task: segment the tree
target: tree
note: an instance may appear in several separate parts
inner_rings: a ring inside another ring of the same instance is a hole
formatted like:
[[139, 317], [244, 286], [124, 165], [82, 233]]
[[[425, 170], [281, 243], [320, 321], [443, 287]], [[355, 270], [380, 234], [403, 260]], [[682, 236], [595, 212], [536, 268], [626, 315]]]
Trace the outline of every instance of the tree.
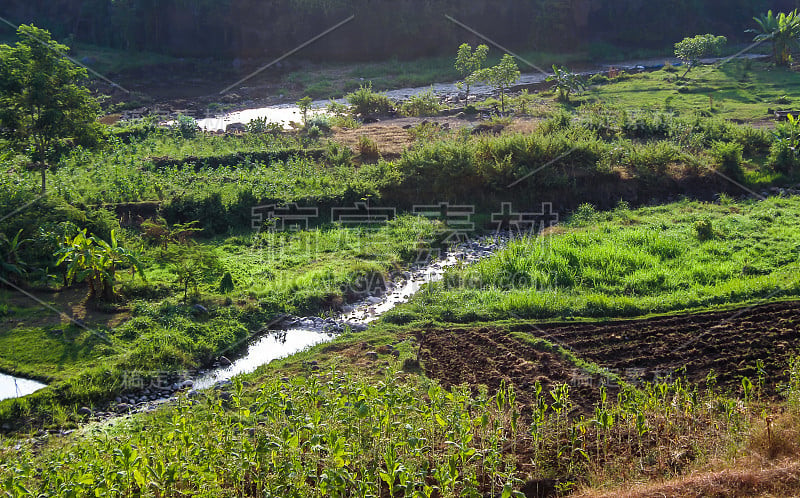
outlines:
[[501, 112], [505, 114], [505, 93], [515, 82], [519, 80], [521, 73], [514, 58], [510, 54], [505, 54], [498, 65], [488, 68], [482, 69], [477, 72], [477, 79], [490, 85], [500, 92], [501, 98]]
[[796, 9], [788, 14], [781, 13], [776, 17], [770, 9], [766, 14], [753, 18], [757, 25], [757, 29], [751, 29], [747, 31], [757, 33], [754, 39], [755, 42], [771, 41], [773, 52], [773, 59], [776, 64], [786, 66], [791, 62], [791, 50], [796, 49], [800, 46], [800, 15]]
[[716, 36], [712, 34], [705, 34], [692, 37], [687, 37], [675, 44], [675, 56], [683, 61], [687, 68], [686, 72], [680, 77], [684, 79], [690, 70], [698, 64], [700, 59], [704, 57], [720, 55], [722, 49], [727, 42], [727, 38], [723, 36]]
[[470, 87], [477, 82], [475, 75], [480, 69], [487, 56], [489, 49], [487, 45], [483, 44], [479, 45], [475, 48], [474, 52], [469, 44], [465, 43], [459, 47], [454, 65], [464, 79], [462, 82], [457, 83], [458, 88], [465, 87], [465, 102], [469, 100]]
[[41, 184], [42, 194], [46, 192], [46, 169], [70, 145], [93, 145], [97, 143], [101, 127], [96, 121], [100, 109], [97, 102], [86, 88], [79, 84], [87, 78], [86, 70], [71, 62], [65, 55], [69, 48], [52, 40], [49, 32], [32, 26], [21, 25], [17, 32], [19, 40], [14, 46], [0, 45], [0, 130], [15, 149], [27, 155], [35, 168], [41, 170]]
[[301, 113], [304, 127], [307, 126], [308, 118], [308, 113], [311, 108], [312, 100], [310, 96], [305, 96], [296, 103]]
[[581, 92], [586, 89], [586, 82], [582, 76], [569, 70], [565, 67], [559, 67], [552, 65], [554, 74], [546, 78], [546, 81], [554, 83], [554, 87], [559, 91], [559, 100], [569, 103], [569, 97], [571, 93], [576, 93]]

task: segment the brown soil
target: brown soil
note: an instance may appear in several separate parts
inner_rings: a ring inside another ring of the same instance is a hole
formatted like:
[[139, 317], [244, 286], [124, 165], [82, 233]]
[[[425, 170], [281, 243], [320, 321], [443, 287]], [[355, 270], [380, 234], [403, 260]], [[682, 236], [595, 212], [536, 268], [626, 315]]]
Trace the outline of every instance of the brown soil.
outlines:
[[790, 360], [800, 350], [800, 301], [788, 301], [724, 311], [679, 315], [637, 320], [567, 324], [527, 325], [521, 328], [534, 336], [542, 338], [571, 350], [580, 358], [596, 363], [625, 377], [632, 374], [645, 380], [667, 375], [684, 375], [689, 381], [704, 384], [707, 376], [712, 370], [716, 373], [718, 386], [737, 389], [743, 375], [755, 380], [757, 360], [763, 360], [767, 384], [773, 387], [780, 381], [786, 380], [786, 368]]
[[703, 386], [712, 370], [717, 374], [717, 386], [733, 391], [739, 390], [742, 375], [756, 382], [756, 361], [763, 360], [767, 394], [775, 394], [777, 384], [787, 379], [786, 368], [791, 358], [800, 348], [796, 340], [800, 337], [800, 302], [791, 301], [726, 311], [632, 320], [568, 324], [516, 325], [507, 330], [488, 328], [431, 329], [425, 332], [420, 356], [427, 375], [440, 380], [445, 387], [462, 384], [485, 385], [495, 391], [503, 380], [515, 387], [523, 407], [533, 400], [532, 388], [538, 380], [546, 393], [554, 384], [570, 384], [570, 397], [580, 411], [590, 410], [599, 397], [599, 386], [605, 381], [583, 370], [559, 355], [515, 338], [513, 333], [522, 333], [543, 339], [574, 352], [575, 356], [602, 366], [631, 384], [668, 377], [683, 376], [689, 381]]
[[486, 385], [492, 391], [497, 391], [502, 380], [514, 387], [523, 414], [529, 413], [527, 409], [534, 400], [535, 395], [533, 389], [536, 381], [542, 384], [542, 393], [546, 395], [553, 386], [566, 383], [570, 385], [570, 398], [579, 410], [588, 411], [599, 399], [600, 379], [581, 370], [556, 354], [539, 349], [515, 339], [506, 332], [485, 328], [475, 330], [468, 329], [434, 330], [426, 332], [422, 340], [421, 358], [426, 374], [430, 377], [438, 379], [446, 387], [463, 384], [476, 385]]

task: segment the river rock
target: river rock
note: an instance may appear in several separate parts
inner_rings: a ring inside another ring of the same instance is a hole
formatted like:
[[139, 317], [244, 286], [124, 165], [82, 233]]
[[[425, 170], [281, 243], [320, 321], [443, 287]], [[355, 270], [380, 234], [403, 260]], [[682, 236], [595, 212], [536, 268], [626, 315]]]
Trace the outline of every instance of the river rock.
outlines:
[[246, 132], [247, 128], [245, 124], [236, 122], [238, 123], [232, 123], [227, 125], [225, 129], [226, 133], [242, 133]]
[[186, 380], [185, 380], [180, 384], [180, 388], [183, 389], [188, 388], [192, 388], [194, 384], [192, 380], [188, 379]]
[[219, 359], [219, 361], [220, 365], [225, 366], [229, 366], [232, 364], [231, 360], [224, 356], [220, 356]]
[[127, 411], [130, 410], [131, 407], [132, 406], [126, 403], [121, 403], [117, 405], [116, 410], [118, 413], [122, 413]]
[[82, 407], [77, 410], [77, 414], [83, 416], [88, 416], [92, 415], [92, 411], [90, 408], [83, 406], [85, 407]]

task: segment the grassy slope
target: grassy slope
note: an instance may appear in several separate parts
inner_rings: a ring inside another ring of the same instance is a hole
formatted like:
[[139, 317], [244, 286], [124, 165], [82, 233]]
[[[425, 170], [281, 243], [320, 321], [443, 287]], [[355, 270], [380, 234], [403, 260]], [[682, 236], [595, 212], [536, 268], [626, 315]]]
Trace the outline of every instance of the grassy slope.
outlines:
[[[394, 321], [428, 318], [444, 321], [484, 321], [517, 317], [533, 318], [630, 316], [796, 295], [800, 292], [800, 281], [797, 276], [800, 198], [774, 198], [761, 202], [709, 204], [689, 202], [645, 208], [633, 211], [624, 208], [602, 215], [585, 208], [573, 217], [572, 226], [551, 231], [548, 235], [513, 243], [507, 249], [469, 268], [451, 272], [444, 282], [436, 284], [407, 305], [392, 311], [385, 319]], [[698, 223], [710, 222], [713, 233], [707, 241], [698, 234]]]
[[[698, 111], [708, 111], [720, 117], [749, 121], [768, 118], [767, 109], [796, 109], [800, 103], [800, 80], [796, 72], [783, 68], [779, 68], [760, 62], [735, 61], [727, 63], [719, 67], [705, 66], [693, 69], [684, 81], [678, 78], [683, 72], [682, 68], [677, 68], [633, 75], [622, 81], [611, 84], [595, 86], [584, 98], [588, 101], [601, 101], [631, 109], [674, 110], [683, 113]], [[709, 97], [713, 97], [713, 109]]]

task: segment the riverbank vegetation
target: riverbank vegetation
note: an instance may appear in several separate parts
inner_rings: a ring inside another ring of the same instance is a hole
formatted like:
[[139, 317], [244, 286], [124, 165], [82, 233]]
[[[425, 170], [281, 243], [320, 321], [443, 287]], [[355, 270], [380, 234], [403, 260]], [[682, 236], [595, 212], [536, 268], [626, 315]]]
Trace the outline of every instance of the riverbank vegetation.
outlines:
[[[302, 99], [303, 121], [289, 127], [259, 119], [219, 134], [201, 131], [193, 118], [181, 114], [168, 124], [153, 117], [96, 126], [99, 141], [85, 148], [68, 133], [57, 133], [63, 147], [44, 164], [19, 143], [17, 122], [4, 120], [0, 188], [0, 371], [47, 381], [49, 386], [26, 397], [0, 401], [0, 487], [7, 495], [210, 496], [340, 495], [401, 496], [547, 496], [662, 479], [757, 462], [765, 471], [733, 490], [768, 480], [767, 469], [797, 475], [798, 390], [797, 335], [800, 119], [793, 115], [800, 76], [780, 61], [734, 60], [704, 67], [690, 49], [683, 53], [693, 66], [689, 77], [674, 66], [631, 74], [612, 69], [586, 78], [561, 65], [544, 85], [514, 88], [519, 72], [512, 56], [485, 58], [481, 47], [475, 60], [457, 64], [468, 86], [483, 80], [498, 90], [488, 99], [437, 98], [432, 91], [395, 103], [365, 79], [328, 115], [307, 115], [310, 98]], [[475, 250], [486, 257], [471, 265], [458, 265], [363, 332], [342, 324], [335, 339], [226, 383], [187, 393], [149, 413], [115, 417], [132, 407], [114, 397], [138, 394], [140, 385], [235, 358], [255, 335], [266, 334], [288, 316], [332, 316], [358, 301], [373, 303], [393, 275], [403, 275], [417, 261], [479, 235], [490, 235]], [[536, 229], [517, 234], [516, 215], [539, 217]], [[471, 214], [468, 220], [428, 214], [452, 206]], [[780, 495], [789, 478], [758, 487]], [[99, 410], [111, 420], [88, 420]], [[510, 230], [513, 240], [491, 239]]]

